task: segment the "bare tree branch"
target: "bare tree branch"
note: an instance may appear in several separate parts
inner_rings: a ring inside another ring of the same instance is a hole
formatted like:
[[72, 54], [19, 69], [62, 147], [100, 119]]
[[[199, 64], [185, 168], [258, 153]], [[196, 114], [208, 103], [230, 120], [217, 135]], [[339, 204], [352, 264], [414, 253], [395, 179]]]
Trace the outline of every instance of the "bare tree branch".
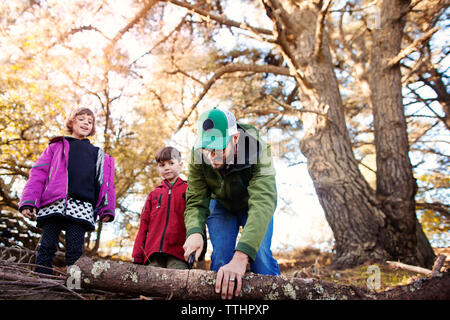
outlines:
[[254, 33], [259, 34], [272, 35], [272, 31], [267, 29], [256, 27], [251, 26], [246, 23], [237, 22], [218, 15], [214, 14], [183, 1], [173, 0], [163, 0], [173, 4], [177, 6], [182, 7], [191, 11], [208, 20], [213, 20], [223, 25], [234, 27], [245, 30], [251, 31]]
[[318, 59], [320, 54], [320, 50], [322, 46], [324, 24], [325, 18], [332, 3], [332, 0], [329, 0], [327, 6], [321, 9], [319, 16], [317, 20], [316, 34], [315, 45], [314, 54], [313, 54], [315, 59]]
[[409, 46], [405, 48], [401, 51], [394, 57], [390, 59], [387, 63], [387, 68], [390, 68], [398, 64], [401, 60], [407, 56], [419, 47], [424, 42], [430, 38], [434, 33], [440, 29], [440, 27], [434, 27], [426, 32], [419, 38], [412, 42]]
[[324, 114], [314, 110], [309, 110], [304, 108], [300, 109], [296, 109], [289, 105], [277, 99], [271, 95], [268, 95], [269, 99], [282, 107], [286, 110], [291, 114], [300, 113], [311, 113], [316, 114], [320, 116], [326, 117], [328, 118], [327, 114]]
[[[408, 89], [414, 94], [418, 101], [423, 103], [436, 117], [437, 118], [450, 130], [450, 124], [445, 117], [440, 116], [430, 105], [430, 101], [421, 97], [419, 93], [418, 94], [417, 89], [414, 89], [410, 87], [412, 86], [407, 86]], [[447, 115], [446, 115], [447, 117], [449, 116]]]
[[86, 25], [88, 26], [82, 26], [77, 28], [73, 28], [63, 35], [62, 35], [61, 39], [63, 39], [69, 36], [79, 32], [88, 31], [95, 31], [99, 33], [106, 39], [110, 41], [111, 41], [111, 39], [105, 35], [102, 31], [95, 27], [91, 25]]
[[130, 66], [134, 65], [136, 62], [145, 56], [152, 53], [153, 50], [157, 48], [160, 44], [165, 42], [168, 39], [177, 31], [178, 31], [185, 22], [185, 20], [188, 15], [185, 15], [181, 20], [179, 24], [170, 32], [164, 37], [155, 44], [151, 49], [147, 51], [143, 54], [130, 63]]
[[432, 272], [433, 271], [425, 268], [410, 265], [398, 262], [392, 261], [386, 261], [387, 264], [391, 267], [395, 269], [401, 269], [410, 271], [427, 275], [427, 276], [431, 276]]
[[203, 86], [203, 90], [201, 94], [197, 98], [191, 107], [187, 115], [183, 117], [180, 123], [176, 128], [175, 133], [179, 131], [184, 125], [194, 110], [200, 102], [217, 80], [223, 76], [224, 74], [242, 71], [244, 72], [248, 72], [269, 73], [287, 76], [292, 76], [289, 69], [281, 67], [271, 66], [250, 65], [240, 64], [229, 64], [218, 69], [207, 83]]
[[148, 11], [159, 1], [157, 0], [145, 0], [143, 8], [136, 14], [132, 20], [128, 22], [126, 26], [125, 26], [116, 34], [112, 40], [112, 46], [114, 46], [117, 41], [136, 24], [147, 15]]
[[262, 0], [266, 13], [272, 21], [274, 26], [274, 30], [273, 33], [276, 38], [276, 43], [280, 48], [290, 69], [295, 71], [293, 75], [298, 84], [302, 84], [303, 90], [312, 90], [312, 87], [305, 78], [300, 69], [299, 64], [296, 59], [290, 44], [288, 42], [285, 29], [289, 29], [292, 30], [291, 22], [280, 3], [276, 0], [266, 1], [268, 0]]
[[179, 73], [180, 73], [186, 77], [193, 80], [194, 81], [198, 83], [203, 86], [205, 86], [205, 83], [204, 83], [195, 77], [191, 75], [185, 71], [181, 69], [177, 66], [175, 64], [176, 70], [172, 71], [168, 71], [165, 73], [172, 75]]
[[450, 219], [450, 206], [439, 202], [428, 203], [424, 202], [416, 202], [416, 209], [421, 210], [432, 210], [440, 213], [448, 219]]

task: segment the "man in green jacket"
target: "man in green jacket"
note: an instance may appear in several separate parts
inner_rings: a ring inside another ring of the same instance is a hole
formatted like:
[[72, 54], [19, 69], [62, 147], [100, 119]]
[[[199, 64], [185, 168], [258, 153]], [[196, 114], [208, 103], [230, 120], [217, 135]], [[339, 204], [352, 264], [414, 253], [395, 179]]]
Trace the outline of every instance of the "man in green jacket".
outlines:
[[[221, 294], [223, 299], [239, 295], [242, 285], [242, 277], [249, 262], [251, 272], [269, 275], [280, 275], [278, 263], [273, 257], [270, 247], [273, 230], [273, 215], [277, 202], [275, 171], [273, 166], [270, 146], [262, 141], [256, 128], [250, 125], [237, 123], [233, 113], [218, 108], [214, 108], [203, 113], [198, 120], [198, 140], [191, 153], [188, 177], [188, 188], [186, 194], [185, 222], [188, 236], [184, 245], [186, 261], [194, 250], [196, 261], [202, 252], [204, 241], [204, 226], [207, 225], [213, 249], [210, 270], [218, 271], [216, 279], [216, 292]], [[238, 243], [236, 241], [241, 225], [243, 228]]]

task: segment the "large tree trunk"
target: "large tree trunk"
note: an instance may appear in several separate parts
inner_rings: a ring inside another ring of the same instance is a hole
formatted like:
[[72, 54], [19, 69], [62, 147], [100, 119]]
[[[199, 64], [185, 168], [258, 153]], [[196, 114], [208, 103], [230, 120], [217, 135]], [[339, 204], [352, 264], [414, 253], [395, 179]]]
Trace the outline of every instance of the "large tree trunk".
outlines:
[[[418, 257], [414, 211], [400, 214], [403, 219], [408, 219], [401, 228], [395, 228], [400, 225], [392, 223], [393, 210], [387, 211], [361, 173], [353, 152], [346, 124], [342, 101], [326, 36], [320, 33], [321, 8], [316, 5], [322, 1], [311, 1], [294, 2], [287, 0], [266, 0], [265, 2], [267, 15], [273, 19], [278, 35], [278, 44], [298, 84], [300, 96], [303, 108], [300, 116], [303, 122], [305, 134], [300, 143], [301, 150], [308, 160], [308, 169], [327, 220], [334, 234], [335, 240], [335, 250], [334, 267], [339, 268], [351, 267], [367, 261], [380, 261], [401, 259], [413, 256], [422, 266], [430, 266]], [[411, 182], [414, 182], [407, 152], [401, 143], [406, 135], [406, 126], [399, 126], [396, 133], [403, 138], [389, 142], [389, 147], [399, 151], [403, 175], [398, 175], [391, 165], [378, 173], [381, 185], [388, 184], [396, 179], [403, 179], [402, 186], [408, 186], [402, 201], [407, 201], [399, 207], [406, 210], [414, 210], [414, 197]], [[396, 100], [400, 100], [399, 114], [403, 112], [401, 105], [401, 88], [397, 86], [390, 89]], [[398, 181], [387, 189], [392, 190], [399, 186]], [[409, 240], [404, 243], [397, 241], [403, 237]], [[377, 140], [381, 145], [385, 140]]]
[[398, 63], [389, 66], [390, 61], [395, 58], [400, 51], [404, 25], [410, 2], [406, 0], [384, 0], [379, 2], [379, 25], [372, 32], [373, 37], [370, 56], [369, 79], [374, 120], [377, 173], [377, 197], [382, 200], [382, 209], [386, 216], [386, 223], [382, 233], [382, 244], [392, 258], [403, 261], [410, 264], [431, 267], [435, 258], [434, 253], [417, 220], [415, 213], [415, 196], [417, 188], [408, 154], [409, 148], [406, 120], [403, 105], [400, 67]]
[[293, 39], [290, 43], [285, 42], [281, 45], [285, 58], [290, 64], [290, 68], [295, 72], [304, 112], [300, 114], [305, 132], [300, 144], [301, 150], [308, 160], [308, 170], [313, 182], [320, 202], [335, 238], [335, 250], [334, 267], [339, 268], [351, 267], [369, 261], [383, 261], [389, 257], [380, 240], [380, 232], [384, 224], [385, 216], [378, 206], [374, 191], [363, 177], [354, 156], [345, 121], [344, 111], [337, 81], [334, 71], [326, 36], [322, 36], [322, 45], [315, 55], [316, 27], [319, 16], [319, 10], [312, 0], [294, 4], [290, 1], [269, 1], [273, 9], [268, 11], [269, 15], [276, 11], [285, 10], [284, 21], [278, 16], [272, 16], [279, 24], [281, 19], [289, 32], [288, 38]]
[[[102, 260], [93, 260], [87, 257], [82, 257], [76, 263], [81, 272], [80, 283], [82, 288], [90, 288], [105, 291], [174, 299], [203, 300], [220, 299], [220, 295], [214, 292], [216, 273], [212, 271], [196, 270], [184, 270], [166, 269], [121, 262]], [[421, 279], [407, 286], [399, 287], [392, 290], [379, 293], [370, 292], [361, 288], [357, 288], [314, 279], [286, 278], [282, 276], [267, 276], [250, 273], [244, 274], [241, 294], [237, 300], [315, 300], [322, 299], [331, 300], [392, 299], [450, 299], [450, 274], [446, 272], [440, 276], [428, 279]]]

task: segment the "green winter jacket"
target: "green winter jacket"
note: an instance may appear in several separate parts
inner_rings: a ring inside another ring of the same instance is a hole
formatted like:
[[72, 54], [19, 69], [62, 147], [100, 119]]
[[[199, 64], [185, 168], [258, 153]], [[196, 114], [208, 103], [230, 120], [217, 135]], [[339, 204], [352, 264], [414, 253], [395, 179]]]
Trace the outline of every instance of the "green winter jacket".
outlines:
[[273, 165], [270, 146], [262, 141], [256, 128], [251, 125], [238, 123], [238, 129], [241, 133], [238, 142], [238, 151], [236, 163], [231, 165], [223, 176], [219, 171], [214, 169], [204, 161], [200, 150], [192, 150], [189, 166], [188, 181], [188, 186], [186, 194], [186, 200], [185, 221], [187, 233], [187, 237], [194, 233], [201, 233], [205, 238], [204, 229], [209, 211], [210, 199], [215, 199], [231, 212], [248, 208], [248, 218], [238, 243], [235, 249], [247, 254], [251, 262], [255, 260], [256, 254], [263, 239], [277, 205], [277, 194], [275, 176], [275, 170]]

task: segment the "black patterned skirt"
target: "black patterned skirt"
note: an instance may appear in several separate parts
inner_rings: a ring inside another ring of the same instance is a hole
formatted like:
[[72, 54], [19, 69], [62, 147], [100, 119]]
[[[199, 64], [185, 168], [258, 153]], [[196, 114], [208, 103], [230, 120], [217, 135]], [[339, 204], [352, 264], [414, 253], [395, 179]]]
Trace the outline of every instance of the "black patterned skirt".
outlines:
[[69, 197], [66, 204], [66, 199], [57, 200], [50, 204], [40, 208], [37, 214], [37, 227], [41, 228], [46, 221], [51, 218], [59, 218], [68, 219], [85, 225], [87, 231], [95, 230], [94, 211], [94, 206], [90, 203], [75, 199]]

